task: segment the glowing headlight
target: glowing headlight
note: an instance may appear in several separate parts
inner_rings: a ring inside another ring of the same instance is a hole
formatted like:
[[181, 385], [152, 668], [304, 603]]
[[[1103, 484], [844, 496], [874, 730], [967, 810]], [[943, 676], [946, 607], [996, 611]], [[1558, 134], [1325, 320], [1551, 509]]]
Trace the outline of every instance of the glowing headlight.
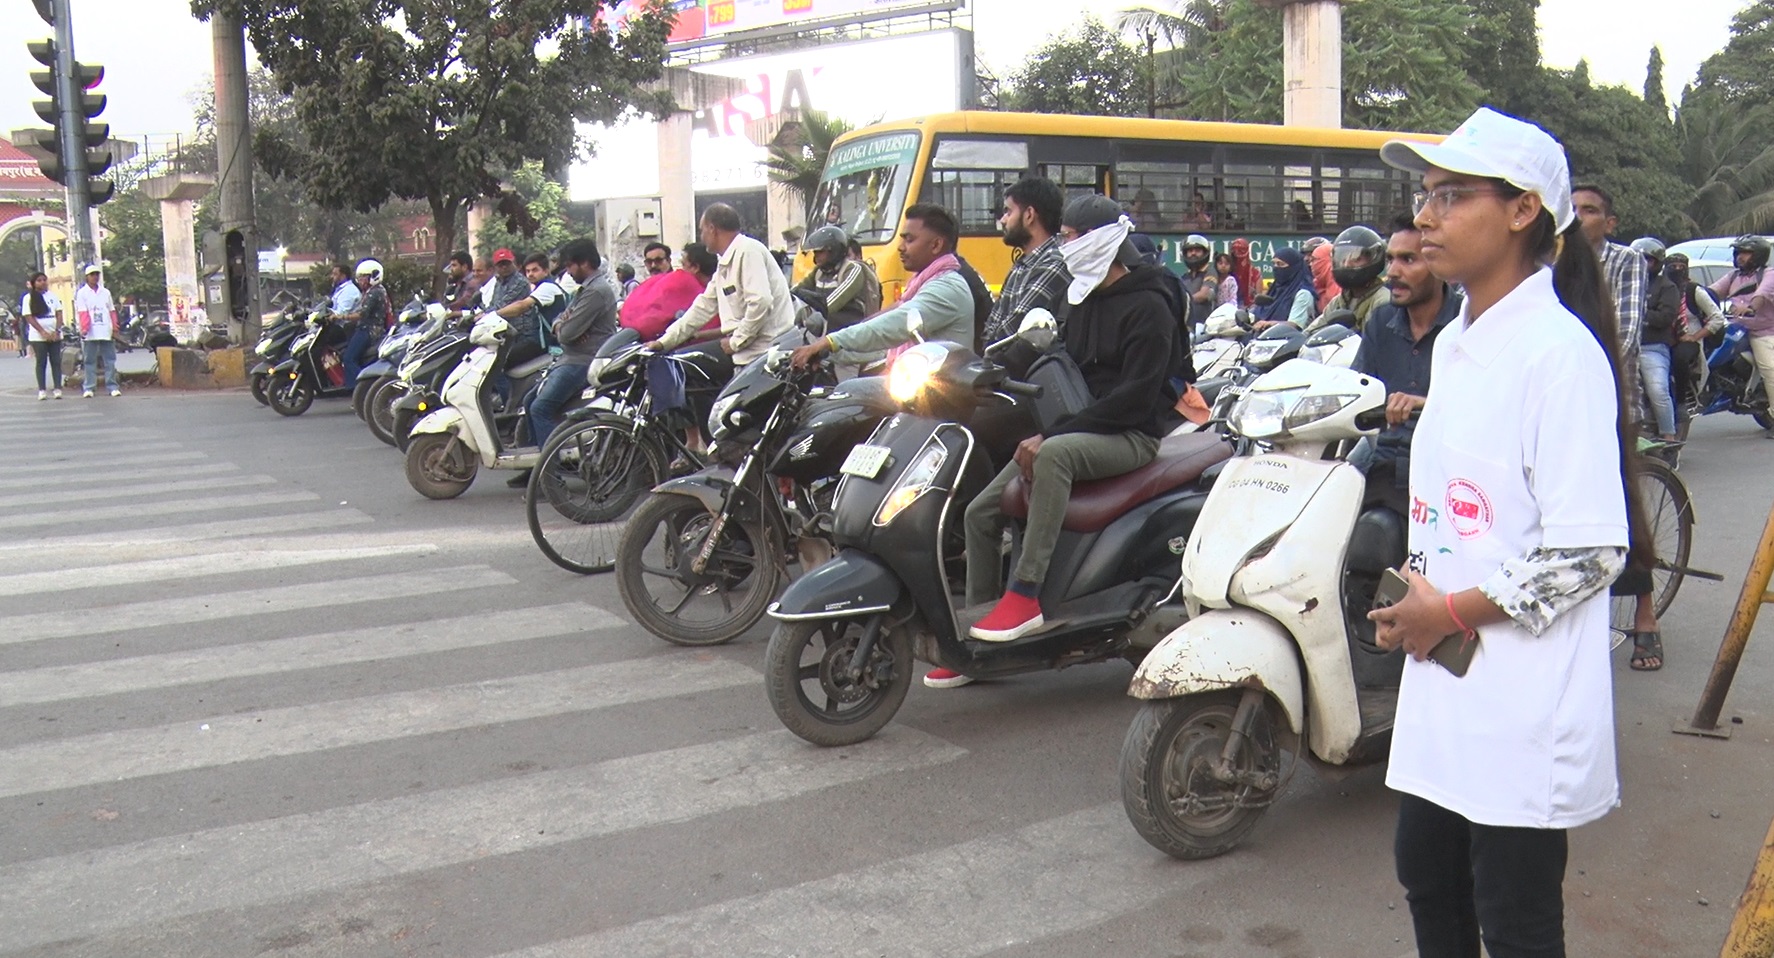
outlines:
[[873, 526], [883, 527], [889, 524], [930, 488], [946, 459], [947, 448], [933, 441], [926, 446], [902, 474], [881, 504], [873, 520]]
[[888, 376], [888, 388], [890, 397], [896, 402], [907, 403], [914, 399], [936, 370], [940, 354], [934, 355], [919, 348], [913, 348], [900, 356], [895, 360]]

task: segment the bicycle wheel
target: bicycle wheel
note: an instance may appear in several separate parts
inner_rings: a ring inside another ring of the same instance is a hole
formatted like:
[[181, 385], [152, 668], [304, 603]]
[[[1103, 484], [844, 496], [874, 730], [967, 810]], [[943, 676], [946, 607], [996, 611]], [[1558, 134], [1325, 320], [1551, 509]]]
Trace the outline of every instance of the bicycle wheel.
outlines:
[[533, 539], [546, 557], [560, 567], [583, 575], [613, 569], [623, 524], [650, 490], [665, 478], [666, 468], [663, 454], [644, 432], [637, 434], [632, 420], [618, 416], [602, 416], [558, 428], [547, 442], [531, 475], [525, 498], [527, 522]]
[[[1660, 620], [1672, 605], [1684, 577], [1680, 570], [1687, 567], [1692, 544], [1694, 518], [1691, 500], [1685, 485], [1675, 471], [1661, 461], [1640, 457], [1638, 485], [1644, 503], [1647, 526], [1646, 532], [1655, 547], [1657, 563], [1652, 572], [1652, 594], [1655, 613]], [[1612, 623], [1614, 630], [1630, 631], [1634, 625], [1636, 598], [1628, 596], [1615, 596], [1612, 601]]]

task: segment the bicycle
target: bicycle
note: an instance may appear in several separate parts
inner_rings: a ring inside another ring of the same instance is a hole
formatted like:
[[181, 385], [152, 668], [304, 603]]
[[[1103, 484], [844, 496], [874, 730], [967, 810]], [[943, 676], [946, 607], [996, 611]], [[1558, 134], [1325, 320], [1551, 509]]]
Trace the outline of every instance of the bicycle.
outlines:
[[[1690, 577], [1711, 581], [1723, 581], [1723, 576], [1688, 567], [1695, 516], [1691, 495], [1676, 469], [1667, 461], [1671, 452], [1679, 449], [1681, 443], [1642, 438], [1638, 442], [1638, 484], [1644, 503], [1649, 535], [1654, 546], [1657, 559], [1652, 571], [1654, 611], [1659, 620], [1667, 613], [1685, 579]], [[1611, 603], [1611, 625], [1616, 634], [1616, 648], [1633, 627], [1636, 613], [1636, 596], [1614, 596]]]

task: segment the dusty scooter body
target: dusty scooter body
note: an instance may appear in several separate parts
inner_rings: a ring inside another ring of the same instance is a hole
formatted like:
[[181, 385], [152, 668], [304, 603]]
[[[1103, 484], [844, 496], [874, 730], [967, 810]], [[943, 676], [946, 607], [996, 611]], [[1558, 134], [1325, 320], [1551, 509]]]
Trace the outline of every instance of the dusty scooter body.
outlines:
[[1229, 463], [1208, 498], [1182, 560], [1182, 596], [1191, 616], [1146, 655], [1130, 685], [1130, 695], [1145, 702], [1127, 734], [1119, 765], [1124, 806], [1137, 831], [1156, 847], [1177, 858], [1206, 858], [1235, 848], [1277, 796], [1300, 756], [1333, 767], [1380, 761], [1387, 755], [1403, 657], [1377, 648], [1367, 617], [1382, 573], [1407, 561], [1407, 519], [1385, 503], [1389, 496], [1356, 468], [1340, 458], [1324, 458], [1325, 449], [1371, 433], [1384, 423], [1385, 387], [1377, 378], [1297, 359], [1256, 380], [1230, 415], [1231, 430], [1265, 451]]

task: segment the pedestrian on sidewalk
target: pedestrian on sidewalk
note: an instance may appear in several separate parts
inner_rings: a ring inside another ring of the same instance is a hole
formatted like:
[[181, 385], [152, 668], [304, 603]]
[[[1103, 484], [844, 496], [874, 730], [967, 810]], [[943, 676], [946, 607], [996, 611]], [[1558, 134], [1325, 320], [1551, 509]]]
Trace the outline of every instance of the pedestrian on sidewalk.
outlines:
[[120, 381], [116, 368], [116, 356], [114, 342], [117, 310], [110, 291], [102, 285], [102, 268], [97, 262], [87, 266], [84, 273], [85, 282], [75, 291], [74, 309], [83, 339], [82, 347], [85, 366], [83, 389], [83, 398], [93, 398], [99, 360], [103, 362], [113, 398], [121, 396]]
[[[39, 387], [38, 396], [39, 401], [46, 399], [53, 382], [53, 397], [58, 400], [62, 398], [61, 332], [63, 321], [63, 305], [56, 296], [48, 290], [48, 278], [44, 272], [36, 272], [30, 278], [27, 291], [21, 301], [19, 311], [22, 345], [26, 334], [35, 357], [35, 372]], [[46, 376], [46, 367], [52, 372]]]
[[[1619, 803], [1607, 585], [1646, 549], [1634, 478], [1633, 418], [1626, 413], [1615, 303], [1595, 247], [1580, 227], [1564, 148], [1540, 127], [1482, 108], [1440, 145], [1392, 141], [1381, 150], [1385, 162], [1423, 178], [1414, 202], [1427, 264], [1438, 278], [1465, 287], [1465, 306], [1434, 343], [1432, 384], [1411, 445], [1411, 497], [1409, 593], [1398, 604], [1371, 612], [1380, 646], [1406, 650], [1386, 783], [1401, 794], [1394, 860], [1422, 958], [1477, 958], [1481, 942], [1492, 958], [1551, 958], [1565, 955], [1563, 884], [1568, 860], [1568, 830], [1603, 817]], [[1445, 640], [1472, 657], [1459, 674], [1429, 657]]]

